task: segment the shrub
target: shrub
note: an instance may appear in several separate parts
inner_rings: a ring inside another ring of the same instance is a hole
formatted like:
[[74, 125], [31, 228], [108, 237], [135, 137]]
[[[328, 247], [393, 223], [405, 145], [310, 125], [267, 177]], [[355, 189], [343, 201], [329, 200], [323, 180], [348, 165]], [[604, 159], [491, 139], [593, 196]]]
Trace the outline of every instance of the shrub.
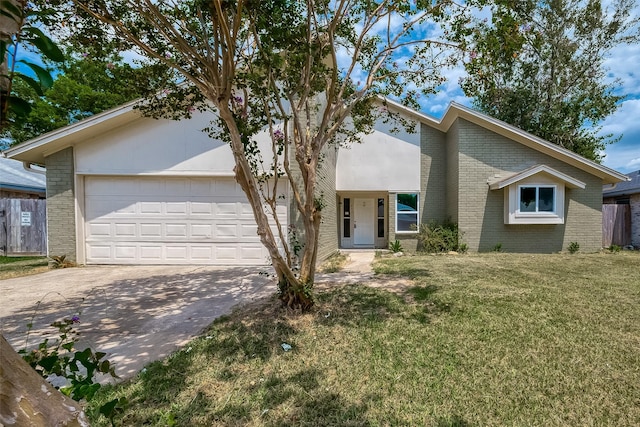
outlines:
[[613, 244], [608, 248], [611, 253], [618, 253], [622, 250], [621, 246]]
[[498, 242], [500, 243], [496, 243], [492, 249], [493, 252], [501, 252], [502, 250], [502, 243]]
[[402, 252], [403, 250], [403, 248], [399, 240], [395, 240], [395, 241], [389, 244], [389, 249], [394, 253]]
[[[80, 322], [80, 316], [75, 316], [51, 323], [50, 326], [58, 330], [58, 339], [45, 338], [35, 349], [29, 351], [27, 347], [33, 323], [27, 324], [27, 336], [24, 347], [17, 352], [40, 376], [46, 379], [58, 377], [66, 379], [66, 384], [62, 385], [51, 384], [65, 395], [76, 401], [90, 401], [101, 386], [95, 378], [97, 374], [105, 374], [118, 379], [113, 364], [105, 358], [106, 353], [96, 352], [89, 348], [81, 351], [76, 349], [75, 345], [78, 340], [79, 332], [75, 330], [74, 325]], [[98, 408], [98, 412], [113, 422], [114, 417], [123, 410], [127, 403], [125, 397], [109, 401]]]
[[418, 247], [421, 252], [436, 253], [455, 251], [466, 251], [469, 247], [461, 242], [462, 234], [459, 230], [457, 224], [446, 220], [443, 224], [433, 221], [426, 224], [421, 224], [419, 228], [418, 237]]
[[568, 250], [570, 254], [574, 254], [578, 252], [580, 247], [579, 243], [577, 242], [571, 242], [568, 246]]

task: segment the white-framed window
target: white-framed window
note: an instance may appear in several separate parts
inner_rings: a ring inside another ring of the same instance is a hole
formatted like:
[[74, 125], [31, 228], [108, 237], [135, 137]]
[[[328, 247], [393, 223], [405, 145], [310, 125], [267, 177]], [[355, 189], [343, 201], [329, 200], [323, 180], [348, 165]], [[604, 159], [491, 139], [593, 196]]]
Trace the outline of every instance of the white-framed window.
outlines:
[[531, 182], [522, 182], [518, 184], [511, 184], [505, 192], [505, 224], [564, 224], [565, 187], [564, 183], [541, 182], [538, 180]]
[[419, 204], [419, 193], [396, 193], [396, 233], [413, 233], [417, 232], [418, 224], [419, 212], [418, 208]]
[[537, 216], [556, 215], [556, 195], [557, 193], [555, 185], [540, 185], [524, 184], [518, 186], [517, 198], [518, 196], [516, 215], [527, 216], [533, 215]]

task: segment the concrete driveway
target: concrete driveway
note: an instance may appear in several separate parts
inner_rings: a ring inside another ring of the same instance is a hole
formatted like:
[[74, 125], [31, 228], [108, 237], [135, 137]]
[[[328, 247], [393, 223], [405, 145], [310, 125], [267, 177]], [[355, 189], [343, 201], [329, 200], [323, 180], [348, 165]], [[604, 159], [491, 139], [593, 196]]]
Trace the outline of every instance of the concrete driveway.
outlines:
[[97, 351], [107, 352], [108, 359], [116, 363], [116, 372], [122, 379], [131, 377], [150, 361], [161, 359], [197, 335], [216, 318], [229, 312], [234, 305], [249, 302], [276, 293], [275, 282], [259, 272], [271, 272], [270, 267], [256, 268], [230, 268], [190, 266], [94, 266], [54, 270], [42, 274], [0, 281], [0, 318], [2, 333], [17, 350], [24, 347], [27, 323], [33, 321], [34, 329], [29, 340], [30, 347], [40, 343], [46, 330], [50, 338], [57, 338], [57, 332], [47, 325], [54, 321], [79, 315], [80, 321], [76, 329], [81, 333], [80, 350], [88, 345]]

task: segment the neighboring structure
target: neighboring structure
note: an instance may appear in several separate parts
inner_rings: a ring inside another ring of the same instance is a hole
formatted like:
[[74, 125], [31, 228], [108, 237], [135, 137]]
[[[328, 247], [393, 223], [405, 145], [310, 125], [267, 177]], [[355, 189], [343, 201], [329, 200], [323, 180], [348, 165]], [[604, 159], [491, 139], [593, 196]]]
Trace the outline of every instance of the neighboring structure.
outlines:
[[6, 158], [0, 157], [0, 198], [17, 198], [44, 199], [46, 194], [46, 180], [44, 170], [38, 171], [33, 169], [27, 170], [22, 162]]
[[622, 182], [614, 186], [603, 186], [603, 203], [606, 205], [618, 205], [625, 210], [620, 216], [625, 219], [625, 223], [622, 227], [630, 226], [630, 230], [622, 232], [624, 234], [630, 233], [630, 239], [626, 235], [626, 240], [630, 240], [630, 244], [640, 249], [640, 170], [626, 174], [630, 180], [626, 182]]
[[[578, 242], [582, 251], [595, 251], [601, 247], [601, 185], [625, 181], [625, 176], [507, 124], [453, 103], [440, 121], [388, 101], [387, 107], [416, 123], [415, 133], [391, 132], [391, 125], [379, 122], [372, 134], [363, 136], [363, 143], [340, 149], [329, 148], [323, 163], [319, 188], [326, 202], [320, 239], [322, 257], [340, 248], [384, 248], [398, 238], [406, 249], [416, 249], [416, 226], [422, 222], [451, 220], [457, 222], [471, 251], [489, 251], [499, 243], [504, 251], [531, 252], [552, 252], [564, 250], [570, 242]], [[190, 120], [176, 121], [142, 118], [131, 103], [31, 140], [7, 151], [10, 158], [46, 165], [49, 225], [49, 254], [65, 254], [81, 263], [244, 264], [267, 264], [267, 253], [258, 240], [252, 213], [240, 188], [233, 180], [233, 158], [226, 143], [210, 139], [202, 132], [212, 117], [201, 113]], [[282, 189], [281, 219], [292, 226], [297, 222], [286, 187]], [[269, 144], [266, 134], [257, 136], [260, 143]]]

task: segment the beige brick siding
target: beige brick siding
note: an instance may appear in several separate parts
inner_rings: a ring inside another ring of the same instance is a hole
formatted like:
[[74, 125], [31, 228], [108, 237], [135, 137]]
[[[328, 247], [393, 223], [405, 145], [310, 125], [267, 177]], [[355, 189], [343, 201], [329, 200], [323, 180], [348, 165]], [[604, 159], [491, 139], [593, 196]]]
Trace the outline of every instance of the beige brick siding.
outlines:
[[[336, 190], [336, 171], [337, 153], [334, 145], [328, 145], [325, 147], [323, 160], [317, 172], [318, 176], [316, 191], [317, 197], [322, 196], [325, 205], [322, 211], [322, 222], [320, 228], [318, 247], [318, 257], [317, 262], [320, 263], [338, 250], [338, 232], [339, 228], [337, 215], [338, 209], [338, 204]], [[304, 244], [305, 240], [304, 227], [302, 219], [296, 205], [295, 200], [291, 197], [289, 205], [289, 215], [290, 225], [295, 231], [300, 242]], [[304, 185], [300, 171], [299, 166], [292, 153], [290, 163], [292, 175], [299, 189], [304, 189]]]
[[[457, 218], [460, 229], [465, 233], [463, 239], [472, 251], [489, 251], [499, 242], [505, 252], [552, 252], [564, 250], [572, 242], [578, 242], [582, 251], [595, 251], [601, 248], [602, 234], [601, 223], [602, 181], [596, 177], [556, 159], [524, 146], [467, 121], [458, 118], [459, 144], [459, 172]], [[567, 189], [565, 200], [565, 225], [504, 225], [504, 190], [489, 190], [487, 181], [497, 175], [505, 177], [537, 164], [544, 164], [586, 183], [586, 189]]]
[[67, 259], [76, 261], [76, 235], [75, 212], [74, 166], [73, 149], [70, 147], [48, 156], [45, 160], [46, 164], [47, 216], [48, 242], [48, 255], [53, 256], [66, 255]]
[[338, 198], [336, 192], [336, 176], [337, 150], [335, 145], [331, 144], [325, 147], [323, 160], [318, 171], [318, 182], [316, 191], [317, 197], [322, 196], [324, 203], [324, 207], [322, 211], [322, 222], [320, 228], [318, 247], [318, 264], [338, 250], [339, 235], [338, 212]]

